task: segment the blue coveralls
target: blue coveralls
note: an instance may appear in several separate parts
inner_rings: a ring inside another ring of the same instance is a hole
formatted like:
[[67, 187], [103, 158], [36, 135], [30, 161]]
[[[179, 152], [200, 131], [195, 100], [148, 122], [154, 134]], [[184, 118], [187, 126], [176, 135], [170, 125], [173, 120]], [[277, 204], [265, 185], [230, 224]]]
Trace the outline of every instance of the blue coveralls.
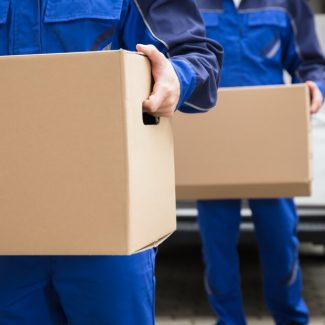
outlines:
[[[207, 36], [219, 42], [224, 48], [225, 55], [220, 85], [224, 87], [278, 84], [283, 84], [283, 70], [288, 70], [294, 83], [310, 80], [315, 81], [325, 96], [325, 61], [319, 45], [315, 31], [313, 15], [306, 0], [243, 0], [240, 6], [237, 10], [232, 0], [197, 0], [207, 29]], [[252, 211], [264, 277], [264, 290], [268, 306], [275, 320], [277, 325], [298, 324], [306, 324], [308, 320], [308, 311], [301, 294], [302, 288], [302, 280], [298, 257], [298, 247], [297, 228], [298, 218], [293, 200], [286, 198], [278, 199], [250, 199], [249, 204]], [[237, 246], [240, 224], [240, 200], [213, 200], [198, 202], [199, 222], [206, 268], [206, 284], [209, 300], [219, 318], [218, 324], [235, 325], [246, 324], [242, 303]]]
[[[216, 92], [223, 49], [216, 43], [205, 38], [204, 27], [195, 3], [191, 0], [169, 1], [165, 0], [0, 0], [0, 55], [8, 55], [114, 49], [124, 48], [130, 50], [135, 50], [136, 43], [153, 44], [170, 58], [181, 84], [181, 94], [178, 108], [186, 112], [196, 112], [207, 111], [214, 106], [216, 99]], [[0, 257], [0, 325], [72, 324], [83, 325], [154, 325], [154, 274], [155, 252], [152, 248], [144, 252], [131, 256], [86, 256]]]

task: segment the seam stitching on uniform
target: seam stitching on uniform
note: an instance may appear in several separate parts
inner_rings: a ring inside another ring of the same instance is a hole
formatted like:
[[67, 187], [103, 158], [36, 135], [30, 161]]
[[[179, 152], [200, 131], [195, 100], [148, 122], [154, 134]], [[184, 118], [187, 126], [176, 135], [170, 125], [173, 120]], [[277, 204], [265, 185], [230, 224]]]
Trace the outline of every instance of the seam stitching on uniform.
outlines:
[[[168, 51], [169, 49], [169, 48], [168, 44], [155, 35], [150, 26], [148, 22], [145, 18], [143, 13], [139, 5], [137, 0], [134, 0], [134, 4], [135, 3], [140, 14], [145, 24], [149, 31], [155, 39], [162, 43], [167, 49]], [[184, 102], [184, 104], [199, 111], [203, 111], [205, 112], [209, 110], [214, 107], [214, 106], [207, 108], [202, 108], [188, 102]], [[169, 52], [168, 54], [167, 52], [167, 57], [170, 58]]]
[[214, 12], [221, 13], [225, 11], [221, 9], [210, 9], [200, 8], [200, 12], [201, 12], [205, 13], [203, 12], [212, 13]]
[[159, 38], [152, 30], [148, 22], [144, 16], [144, 15], [137, 0], [134, 0], [134, 4], [135, 3], [138, 10], [142, 18], [144, 23], [154, 38], [160, 42], [169, 50], [169, 47], [167, 43]]
[[210, 110], [214, 108], [216, 106], [214, 105], [212, 106], [207, 108], [203, 108], [195, 105], [196, 104], [192, 104], [189, 102], [185, 101], [184, 104], [199, 111], [203, 111], [205, 112]]

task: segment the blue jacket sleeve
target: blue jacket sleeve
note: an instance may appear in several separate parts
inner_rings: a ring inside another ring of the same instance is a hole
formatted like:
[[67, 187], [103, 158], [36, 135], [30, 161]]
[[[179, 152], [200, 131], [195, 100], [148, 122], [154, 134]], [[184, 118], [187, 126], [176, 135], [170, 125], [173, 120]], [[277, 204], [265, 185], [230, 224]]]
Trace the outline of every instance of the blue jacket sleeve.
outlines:
[[308, 80], [316, 82], [325, 98], [325, 59], [316, 34], [314, 16], [307, 0], [290, 0], [288, 10], [291, 23], [291, 28], [288, 29], [285, 42], [286, 46], [284, 49], [284, 65], [285, 67], [292, 77], [293, 82], [304, 82]]
[[194, 0], [130, 0], [130, 5], [123, 26], [123, 44], [126, 49], [134, 50], [137, 43], [149, 44], [153, 44], [169, 58], [178, 76], [181, 86], [181, 94], [178, 107], [179, 110], [190, 113], [205, 112], [214, 107], [217, 99], [217, 92], [223, 55], [223, 49], [218, 43], [205, 37], [205, 30], [198, 9]]

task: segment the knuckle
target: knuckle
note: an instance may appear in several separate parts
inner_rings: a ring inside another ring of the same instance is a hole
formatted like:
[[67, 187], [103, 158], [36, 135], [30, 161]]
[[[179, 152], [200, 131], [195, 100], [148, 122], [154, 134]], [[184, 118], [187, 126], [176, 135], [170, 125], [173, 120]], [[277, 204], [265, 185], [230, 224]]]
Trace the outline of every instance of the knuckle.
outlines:
[[172, 97], [174, 93], [172, 88], [170, 87], [168, 87], [167, 92], [167, 97], [168, 95], [170, 99]]
[[148, 104], [144, 107], [145, 111], [149, 112], [152, 112], [152, 106], [149, 104]]
[[171, 90], [168, 84], [165, 83], [160, 85], [161, 93], [162, 91], [165, 96], [169, 96], [170, 94], [170, 90]]
[[166, 112], [166, 116], [168, 117], [172, 117], [174, 112], [174, 109], [172, 108]]
[[151, 113], [155, 112], [156, 110], [156, 109], [153, 103], [149, 103], [147, 107], [147, 111]]
[[152, 50], [152, 51], [156, 52], [160, 53], [159, 52], [156, 46], [152, 44], [150, 45]]
[[157, 50], [155, 46], [151, 44], [149, 45], [148, 46], [149, 51], [150, 49], [151, 54], [154, 54]]
[[165, 102], [166, 106], [171, 107], [174, 105], [174, 101], [173, 98], [169, 97], [167, 97]]
[[173, 90], [171, 86], [170, 85], [166, 83], [165, 85], [164, 83], [164, 91], [166, 95], [167, 96], [171, 96], [173, 94]]
[[165, 60], [166, 59], [164, 54], [156, 49], [157, 53], [158, 56], [163, 60]]

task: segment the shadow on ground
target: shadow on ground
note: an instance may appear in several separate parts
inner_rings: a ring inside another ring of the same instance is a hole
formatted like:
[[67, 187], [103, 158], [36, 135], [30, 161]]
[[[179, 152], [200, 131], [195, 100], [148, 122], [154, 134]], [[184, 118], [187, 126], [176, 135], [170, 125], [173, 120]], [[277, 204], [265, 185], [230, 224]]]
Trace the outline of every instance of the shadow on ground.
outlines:
[[[158, 318], [170, 317], [174, 319], [192, 319], [205, 317], [213, 318], [213, 314], [207, 302], [205, 294], [202, 276], [203, 272], [203, 266], [201, 258], [201, 249], [198, 242], [191, 244], [179, 244], [175, 238], [160, 247], [159, 253], [157, 259], [157, 298], [156, 309]], [[304, 296], [310, 309], [312, 317], [323, 320], [325, 325], [325, 260], [324, 253], [308, 245], [302, 245], [301, 261], [304, 279]], [[242, 283], [245, 308], [248, 318], [260, 318], [269, 317], [269, 313], [265, 307], [262, 290], [262, 282], [257, 249], [254, 244], [240, 246], [240, 254], [242, 278]]]

